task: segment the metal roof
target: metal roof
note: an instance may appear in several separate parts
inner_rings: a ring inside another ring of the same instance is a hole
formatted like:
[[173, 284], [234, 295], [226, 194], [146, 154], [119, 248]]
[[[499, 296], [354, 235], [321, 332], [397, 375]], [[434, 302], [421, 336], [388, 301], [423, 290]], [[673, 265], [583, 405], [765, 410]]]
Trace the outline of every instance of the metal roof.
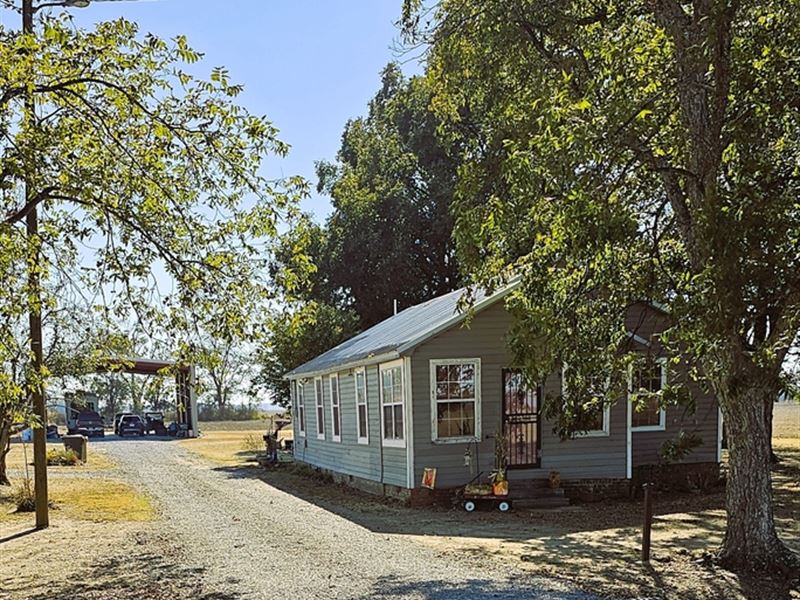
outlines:
[[[355, 336], [287, 373], [285, 378], [296, 378], [300, 376], [311, 376], [333, 371], [341, 367], [348, 367], [397, 358], [428, 339], [462, 321], [470, 311], [459, 311], [458, 304], [467, 289], [462, 288], [420, 304], [408, 308]], [[480, 290], [476, 290], [472, 310], [476, 312], [502, 298], [514, 286], [508, 286], [489, 295]]]

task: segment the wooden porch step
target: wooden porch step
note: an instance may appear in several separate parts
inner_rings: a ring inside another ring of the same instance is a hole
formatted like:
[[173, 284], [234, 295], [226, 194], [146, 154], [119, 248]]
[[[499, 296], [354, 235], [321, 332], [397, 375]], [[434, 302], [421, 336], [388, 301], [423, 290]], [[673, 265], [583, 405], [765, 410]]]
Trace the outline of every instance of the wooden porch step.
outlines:
[[551, 496], [549, 497], [514, 499], [512, 500], [514, 509], [548, 509], [569, 506], [570, 502], [569, 499], [563, 496]]

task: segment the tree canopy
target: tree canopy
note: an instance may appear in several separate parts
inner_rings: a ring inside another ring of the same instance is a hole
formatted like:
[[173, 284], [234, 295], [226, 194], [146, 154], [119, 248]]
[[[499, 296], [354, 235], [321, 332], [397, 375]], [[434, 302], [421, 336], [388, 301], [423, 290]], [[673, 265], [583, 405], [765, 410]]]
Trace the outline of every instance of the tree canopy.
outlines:
[[[141, 34], [135, 24], [124, 19], [99, 24], [92, 31], [75, 27], [68, 17], [42, 12], [31, 35], [0, 27], [0, 252], [4, 285], [0, 293], [0, 315], [9, 323], [0, 330], [0, 407], [24, 407], [27, 394], [50, 374], [47, 361], [41, 374], [28, 372], [22, 389], [11, 375], [11, 353], [29, 338], [23, 325], [27, 311], [58, 312], [73, 296], [80, 299], [85, 319], [96, 317], [116, 331], [132, 324], [152, 338], [168, 337], [174, 358], [202, 360], [195, 324], [215, 339], [230, 340], [253, 334], [251, 314], [269, 298], [265, 250], [277, 234], [277, 222], [293, 215], [308, 186], [298, 177], [272, 181], [263, 175], [262, 160], [270, 154], [283, 155], [289, 150], [268, 118], [254, 115], [235, 103], [243, 87], [232, 82], [225, 68], [213, 68], [207, 81], [194, 74], [202, 57], [181, 35], [172, 40]], [[25, 221], [34, 208], [39, 212], [39, 235], [27, 236]], [[29, 277], [33, 272], [42, 280], [40, 298]], [[54, 336], [45, 322], [45, 342]]]
[[581, 383], [609, 373], [621, 390], [627, 357], [618, 351], [625, 336], [624, 309], [636, 301], [653, 301], [669, 309], [673, 324], [661, 338], [717, 393], [728, 428], [731, 464], [727, 503], [729, 523], [720, 557], [725, 564], [746, 568], [785, 565], [789, 555], [775, 534], [771, 508], [768, 450], [771, 407], [780, 385], [781, 366], [800, 324], [800, 88], [800, 67], [795, 58], [800, 35], [800, 6], [795, 2], [731, 2], [720, 0], [629, 2], [444, 0], [431, 9], [407, 0], [403, 17], [410, 42], [423, 45], [428, 53], [427, 76], [445, 139], [460, 139], [465, 146], [454, 208], [459, 259], [472, 284], [492, 286], [520, 274], [522, 284], [509, 303], [518, 321], [511, 340], [519, 360], [534, 380], [568, 362], [567, 394], [554, 399], [567, 416], [578, 414], [586, 398]]
[[432, 93], [424, 77], [405, 78], [396, 64], [390, 64], [383, 70], [381, 87], [369, 104], [367, 115], [347, 122], [336, 161], [317, 163], [318, 190], [330, 197], [334, 209], [324, 224], [319, 224], [309, 215], [301, 215], [275, 247], [270, 272], [285, 302], [270, 320], [267, 346], [259, 361], [263, 369], [257, 383], [271, 390], [280, 403], [288, 402], [288, 385], [280, 379], [284, 373], [364, 329], [392, 315], [395, 300], [400, 310], [455, 289], [461, 283], [453, 238], [453, 220], [451, 208], [459, 161], [458, 140], [442, 143], [436, 133], [441, 123], [430, 107]]

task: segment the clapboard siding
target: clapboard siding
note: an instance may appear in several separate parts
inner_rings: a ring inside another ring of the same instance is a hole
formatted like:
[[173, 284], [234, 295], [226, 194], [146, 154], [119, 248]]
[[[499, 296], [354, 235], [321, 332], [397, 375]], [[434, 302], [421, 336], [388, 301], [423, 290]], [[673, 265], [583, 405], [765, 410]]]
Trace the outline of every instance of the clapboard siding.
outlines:
[[[718, 418], [718, 405], [715, 397], [689, 378], [687, 364], [669, 364], [667, 377], [668, 381], [678, 381], [686, 385], [695, 403], [695, 409], [693, 413], [683, 406], [669, 406], [666, 410], [666, 427], [664, 431], [632, 431], [632, 444], [633, 466], [659, 463], [661, 446], [667, 441], [675, 439], [681, 430], [698, 435], [702, 441], [702, 445], [691, 452], [682, 462], [717, 462]], [[646, 304], [640, 303], [633, 306], [627, 313], [626, 327], [650, 343], [649, 348], [635, 347], [637, 351], [650, 353], [656, 356], [664, 356], [664, 350], [658, 334], [669, 326], [669, 317], [664, 313]]]
[[[414, 481], [417, 486], [424, 467], [435, 467], [437, 471], [437, 485], [444, 487], [464, 485], [480, 471], [488, 474], [494, 466], [494, 434], [502, 432], [502, 370], [511, 366], [513, 360], [504, 340], [513, 320], [501, 302], [477, 314], [468, 326], [458, 326], [446, 331], [418, 347], [411, 357], [414, 422]], [[481, 401], [482, 441], [470, 444], [436, 444], [432, 442], [431, 419], [430, 360], [448, 358], [481, 358]], [[626, 431], [627, 413], [623, 402], [611, 409], [610, 436], [580, 438], [563, 442], [552, 432], [553, 424], [546, 421], [541, 424], [542, 458], [540, 469], [509, 470], [509, 478], [546, 478], [550, 470], [558, 470], [564, 479], [593, 478], [624, 478], [626, 474], [627, 446]], [[545, 394], [560, 394], [560, 374], [553, 374], [546, 379], [544, 387]], [[473, 466], [464, 466], [464, 454], [469, 447]]]
[[369, 444], [359, 444], [357, 438], [357, 418], [354, 371], [339, 371], [340, 403], [342, 414], [341, 443], [332, 440], [332, 419], [329, 375], [323, 378], [323, 387], [325, 430], [325, 440], [317, 439], [317, 426], [313, 379], [308, 379], [305, 385], [306, 427], [306, 438], [300, 437], [296, 426], [295, 458], [300, 461], [329, 470], [370, 480], [400, 486], [406, 486], [407, 474], [405, 448], [381, 448], [380, 414], [377, 366], [367, 366], [366, 371], [369, 439]]

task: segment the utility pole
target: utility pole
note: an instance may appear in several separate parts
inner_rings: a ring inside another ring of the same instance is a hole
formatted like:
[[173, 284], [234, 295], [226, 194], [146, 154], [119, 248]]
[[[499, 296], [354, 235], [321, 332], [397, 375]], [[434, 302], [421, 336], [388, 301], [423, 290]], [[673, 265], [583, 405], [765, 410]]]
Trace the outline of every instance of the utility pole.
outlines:
[[[32, 375], [31, 396], [33, 412], [41, 421], [41, 427], [33, 429], [34, 472], [36, 519], [36, 529], [43, 529], [49, 526], [48, 488], [46, 450], [46, 436], [47, 414], [44, 398], [44, 386], [42, 378], [43, 366], [42, 328], [41, 317], [41, 286], [39, 270], [40, 242], [38, 232], [38, 211], [35, 203], [29, 210], [26, 216], [28, 247], [28, 295], [30, 348], [32, 364]], [[33, 33], [33, 19], [34, 13], [33, 0], [22, 0], [22, 15], [23, 33], [29, 35]], [[26, 203], [31, 201], [34, 192], [31, 179], [35, 161], [29, 156], [26, 168], [24, 191]], [[33, 95], [29, 88], [25, 96], [25, 117], [31, 126], [35, 119], [35, 104]]]

